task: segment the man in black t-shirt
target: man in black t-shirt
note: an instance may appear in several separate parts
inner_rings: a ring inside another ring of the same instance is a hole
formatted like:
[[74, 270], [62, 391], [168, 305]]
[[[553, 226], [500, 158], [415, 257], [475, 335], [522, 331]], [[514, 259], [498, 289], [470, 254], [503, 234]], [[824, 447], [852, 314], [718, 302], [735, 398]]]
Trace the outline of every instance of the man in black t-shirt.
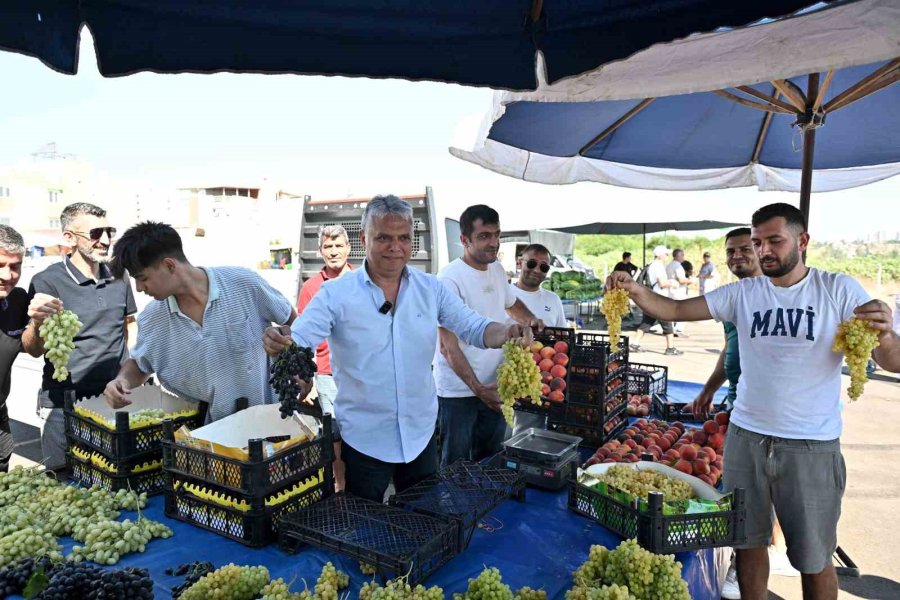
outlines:
[[632, 277], [634, 277], [634, 273], [638, 271], [638, 267], [631, 262], [631, 256], [632, 256], [630, 252], [623, 252], [622, 257], [622, 261], [617, 263], [614, 268], [614, 271], [623, 271], [628, 273]]
[[[75, 348], [70, 355], [68, 367], [69, 377], [60, 382], [52, 378], [54, 368], [46, 358], [40, 395], [41, 418], [45, 421], [42, 433], [42, 448], [44, 464], [50, 469], [65, 466], [66, 441], [63, 412], [65, 391], [72, 390], [78, 400], [102, 394], [107, 383], [116, 377], [121, 366], [128, 357], [127, 327], [137, 310], [128, 277], [114, 278], [109, 268], [110, 248], [117, 229], [110, 226], [103, 209], [89, 203], [77, 203], [66, 207], [60, 216], [64, 239], [74, 252], [33, 277], [29, 291], [31, 302], [29, 310], [32, 321], [23, 334], [23, 347], [32, 355], [41, 355], [44, 351], [43, 342], [36, 332], [44, 316], [56, 312], [62, 304], [77, 315], [83, 326], [74, 339]], [[56, 299], [58, 304], [47, 306]]]
[[[9, 423], [7, 401], [11, 387], [11, 371], [18, 354], [23, 351], [22, 336], [29, 322], [29, 295], [24, 289], [16, 287], [20, 277], [25, 248], [22, 236], [14, 229], [6, 225], [0, 225], [0, 471], [7, 471], [14, 444]], [[48, 310], [54, 310], [59, 303], [47, 298], [38, 298], [39, 301], [47, 300]]]

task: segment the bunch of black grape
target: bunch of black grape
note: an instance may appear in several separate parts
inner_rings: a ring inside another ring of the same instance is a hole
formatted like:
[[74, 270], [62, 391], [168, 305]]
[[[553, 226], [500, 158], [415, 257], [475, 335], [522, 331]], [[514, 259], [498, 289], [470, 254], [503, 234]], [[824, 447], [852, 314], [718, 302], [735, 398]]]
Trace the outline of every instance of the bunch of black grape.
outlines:
[[201, 578], [216, 569], [211, 562], [206, 562], [197, 561], [190, 563], [186, 563], [174, 568], [170, 568], [166, 569], [165, 574], [172, 576], [185, 576], [184, 582], [171, 590], [173, 598], [178, 599], [183, 592], [189, 588]]
[[280, 410], [282, 418], [289, 418], [295, 410], [299, 409], [301, 400], [299, 397], [301, 389], [298, 378], [310, 384], [317, 369], [312, 349], [298, 346], [295, 342], [282, 351], [274, 358], [271, 369], [271, 377], [269, 381], [278, 395], [280, 404]]
[[91, 598], [95, 600], [153, 600], [153, 583], [147, 569], [128, 567], [123, 569], [114, 571], [102, 570], [95, 587], [95, 593]]
[[85, 563], [62, 563], [43, 573], [43, 579], [40, 572], [36, 569], [30, 583], [32, 597], [42, 600], [153, 600], [153, 584], [147, 569], [127, 568], [113, 571], [104, 569]]
[[17, 594], [22, 594], [26, 585], [34, 572], [41, 570], [46, 574], [51, 574], [57, 564], [48, 557], [43, 557], [36, 559], [30, 557], [8, 565], [0, 570], [0, 598], [5, 598]]

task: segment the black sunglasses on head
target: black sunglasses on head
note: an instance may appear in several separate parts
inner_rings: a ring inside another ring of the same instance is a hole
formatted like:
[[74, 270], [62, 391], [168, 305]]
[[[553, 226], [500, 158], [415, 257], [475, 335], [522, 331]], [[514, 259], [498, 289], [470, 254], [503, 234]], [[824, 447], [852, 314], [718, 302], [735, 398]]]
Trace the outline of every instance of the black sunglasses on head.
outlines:
[[[525, 264], [528, 269], [532, 269], [536, 268], [539, 264], [537, 260], [533, 259], [529, 259]], [[550, 269], [550, 265], [545, 262], [540, 262], [540, 272], [547, 273]]]
[[70, 230], [68, 231], [76, 235], [90, 239], [92, 241], [99, 241], [102, 237], [104, 232], [106, 232], [107, 236], [111, 239], [115, 237], [117, 230], [115, 227], [101, 227], [90, 229], [87, 233]]

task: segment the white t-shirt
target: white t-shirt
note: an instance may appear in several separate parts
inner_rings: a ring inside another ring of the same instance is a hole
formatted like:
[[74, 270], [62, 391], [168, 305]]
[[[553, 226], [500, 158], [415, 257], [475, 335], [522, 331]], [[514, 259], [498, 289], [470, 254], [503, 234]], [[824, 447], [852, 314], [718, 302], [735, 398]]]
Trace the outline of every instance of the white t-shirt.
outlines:
[[679, 282], [679, 278], [683, 279], [687, 277], [680, 262], [673, 261], [666, 266], [666, 275], [673, 287], [667, 289], [669, 297], [675, 299], [685, 299], [687, 296], [687, 287]]
[[714, 320], [734, 322], [738, 332], [741, 370], [732, 422], [743, 428], [762, 434], [794, 439], [831, 440], [841, 436], [842, 427], [840, 399], [842, 354], [831, 351], [838, 325], [853, 315], [853, 309], [869, 300], [869, 296], [857, 281], [846, 275], [824, 272], [811, 267], [806, 277], [800, 282], [788, 288], [776, 287], [767, 276], [747, 278], [707, 292], [704, 296]]
[[655, 260], [649, 264], [647, 272], [650, 283], [653, 291], [659, 294], [667, 295], [668, 288], [662, 288], [659, 286], [659, 282], [668, 280], [665, 264], [660, 260]]
[[529, 308], [536, 318], [542, 320], [545, 325], [549, 327], [558, 327], [562, 328], [568, 326], [564, 313], [563, 305], [559, 296], [552, 291], [541, 288], [534, 292], [529, 292], [513, 284], [509, 284], [515, 295]]
[[[512, 306], [516, 299], [510, 287], [503, 267], [499, 261], [490, 264], [485, 272], [469, 266], [461, 259], [456, 259], [439, 271], [437, 277], [448, 289], [459, 296], [465, 304], [479, 314], [496, 322], [503, 323], [511, 319], [505, 309]], [[484, 384], [496, 382], [496, 371], [502, 361], [503, 354], [501, 349], [480, 349], [460, 341], [460, 346], [479, 381]], [[438, 348], [436, 353], [435, 368], [435, 378], [438, 396], [455, 398], [473, 396], [474, 392], [457, 376]]]

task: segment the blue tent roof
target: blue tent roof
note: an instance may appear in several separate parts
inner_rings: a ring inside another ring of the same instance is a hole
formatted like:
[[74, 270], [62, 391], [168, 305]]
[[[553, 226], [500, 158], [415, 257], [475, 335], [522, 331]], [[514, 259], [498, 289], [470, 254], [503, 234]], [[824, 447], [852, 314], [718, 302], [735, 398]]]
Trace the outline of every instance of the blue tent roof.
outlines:
[[[739, 167], [750, 163], [766, 113], [737, 103], [710, 92], [657, 98], [603, 141], [584, 153], [586, 158], [659, 168], [692, 169]], [[505, 113], [491, 128], [488, 139], [535, 153], [560, 157], [578, 156], [580, 149], [638, 104], [641, 100], [577, 103], [518, 102], [508, 105]], [[826, 118], [825, 124], [817, 130], [815, 165], [818, 170], [900, 162], [900, 86], [893, 85]], [[800, 136], [792, 115], [775, 114], [772, 118], [758, 162], [771, 167], [801, 169]], [[826, 102], [885, 63], [836, 70], [826, 96]], [[771, 96], [775, 95], [771, 83], [751, 87]], [[794, 80], [798, 86], [805, 87], [805, 76]]]
[[[137, 71], [184, 72], [244, 71], [351, 75], [435, 80], [522, 90], [536, 88], [535, 51], [542, 50], [550, 82], [623, 58], [651, 45], [724, 26], [743, 26], [764, 17], [782, 16], [810, 4], [810, 0], [757, 0], [753, 2], [723, 2], [719, 0], [678, 0], [626, 2], [619, 0], [455, 0], [395, 0], [375, 3], [368, 0], [194, 0], [7, 0], [0, 5], [0, 48], [35, 56], [60, 72], [76, 73], [80, 25], [89, 25], [95, 41], [101, 73], [108, 76], [126, 75]], [[531, 18], [533, 6], [541, 9], [537, 20]]]

